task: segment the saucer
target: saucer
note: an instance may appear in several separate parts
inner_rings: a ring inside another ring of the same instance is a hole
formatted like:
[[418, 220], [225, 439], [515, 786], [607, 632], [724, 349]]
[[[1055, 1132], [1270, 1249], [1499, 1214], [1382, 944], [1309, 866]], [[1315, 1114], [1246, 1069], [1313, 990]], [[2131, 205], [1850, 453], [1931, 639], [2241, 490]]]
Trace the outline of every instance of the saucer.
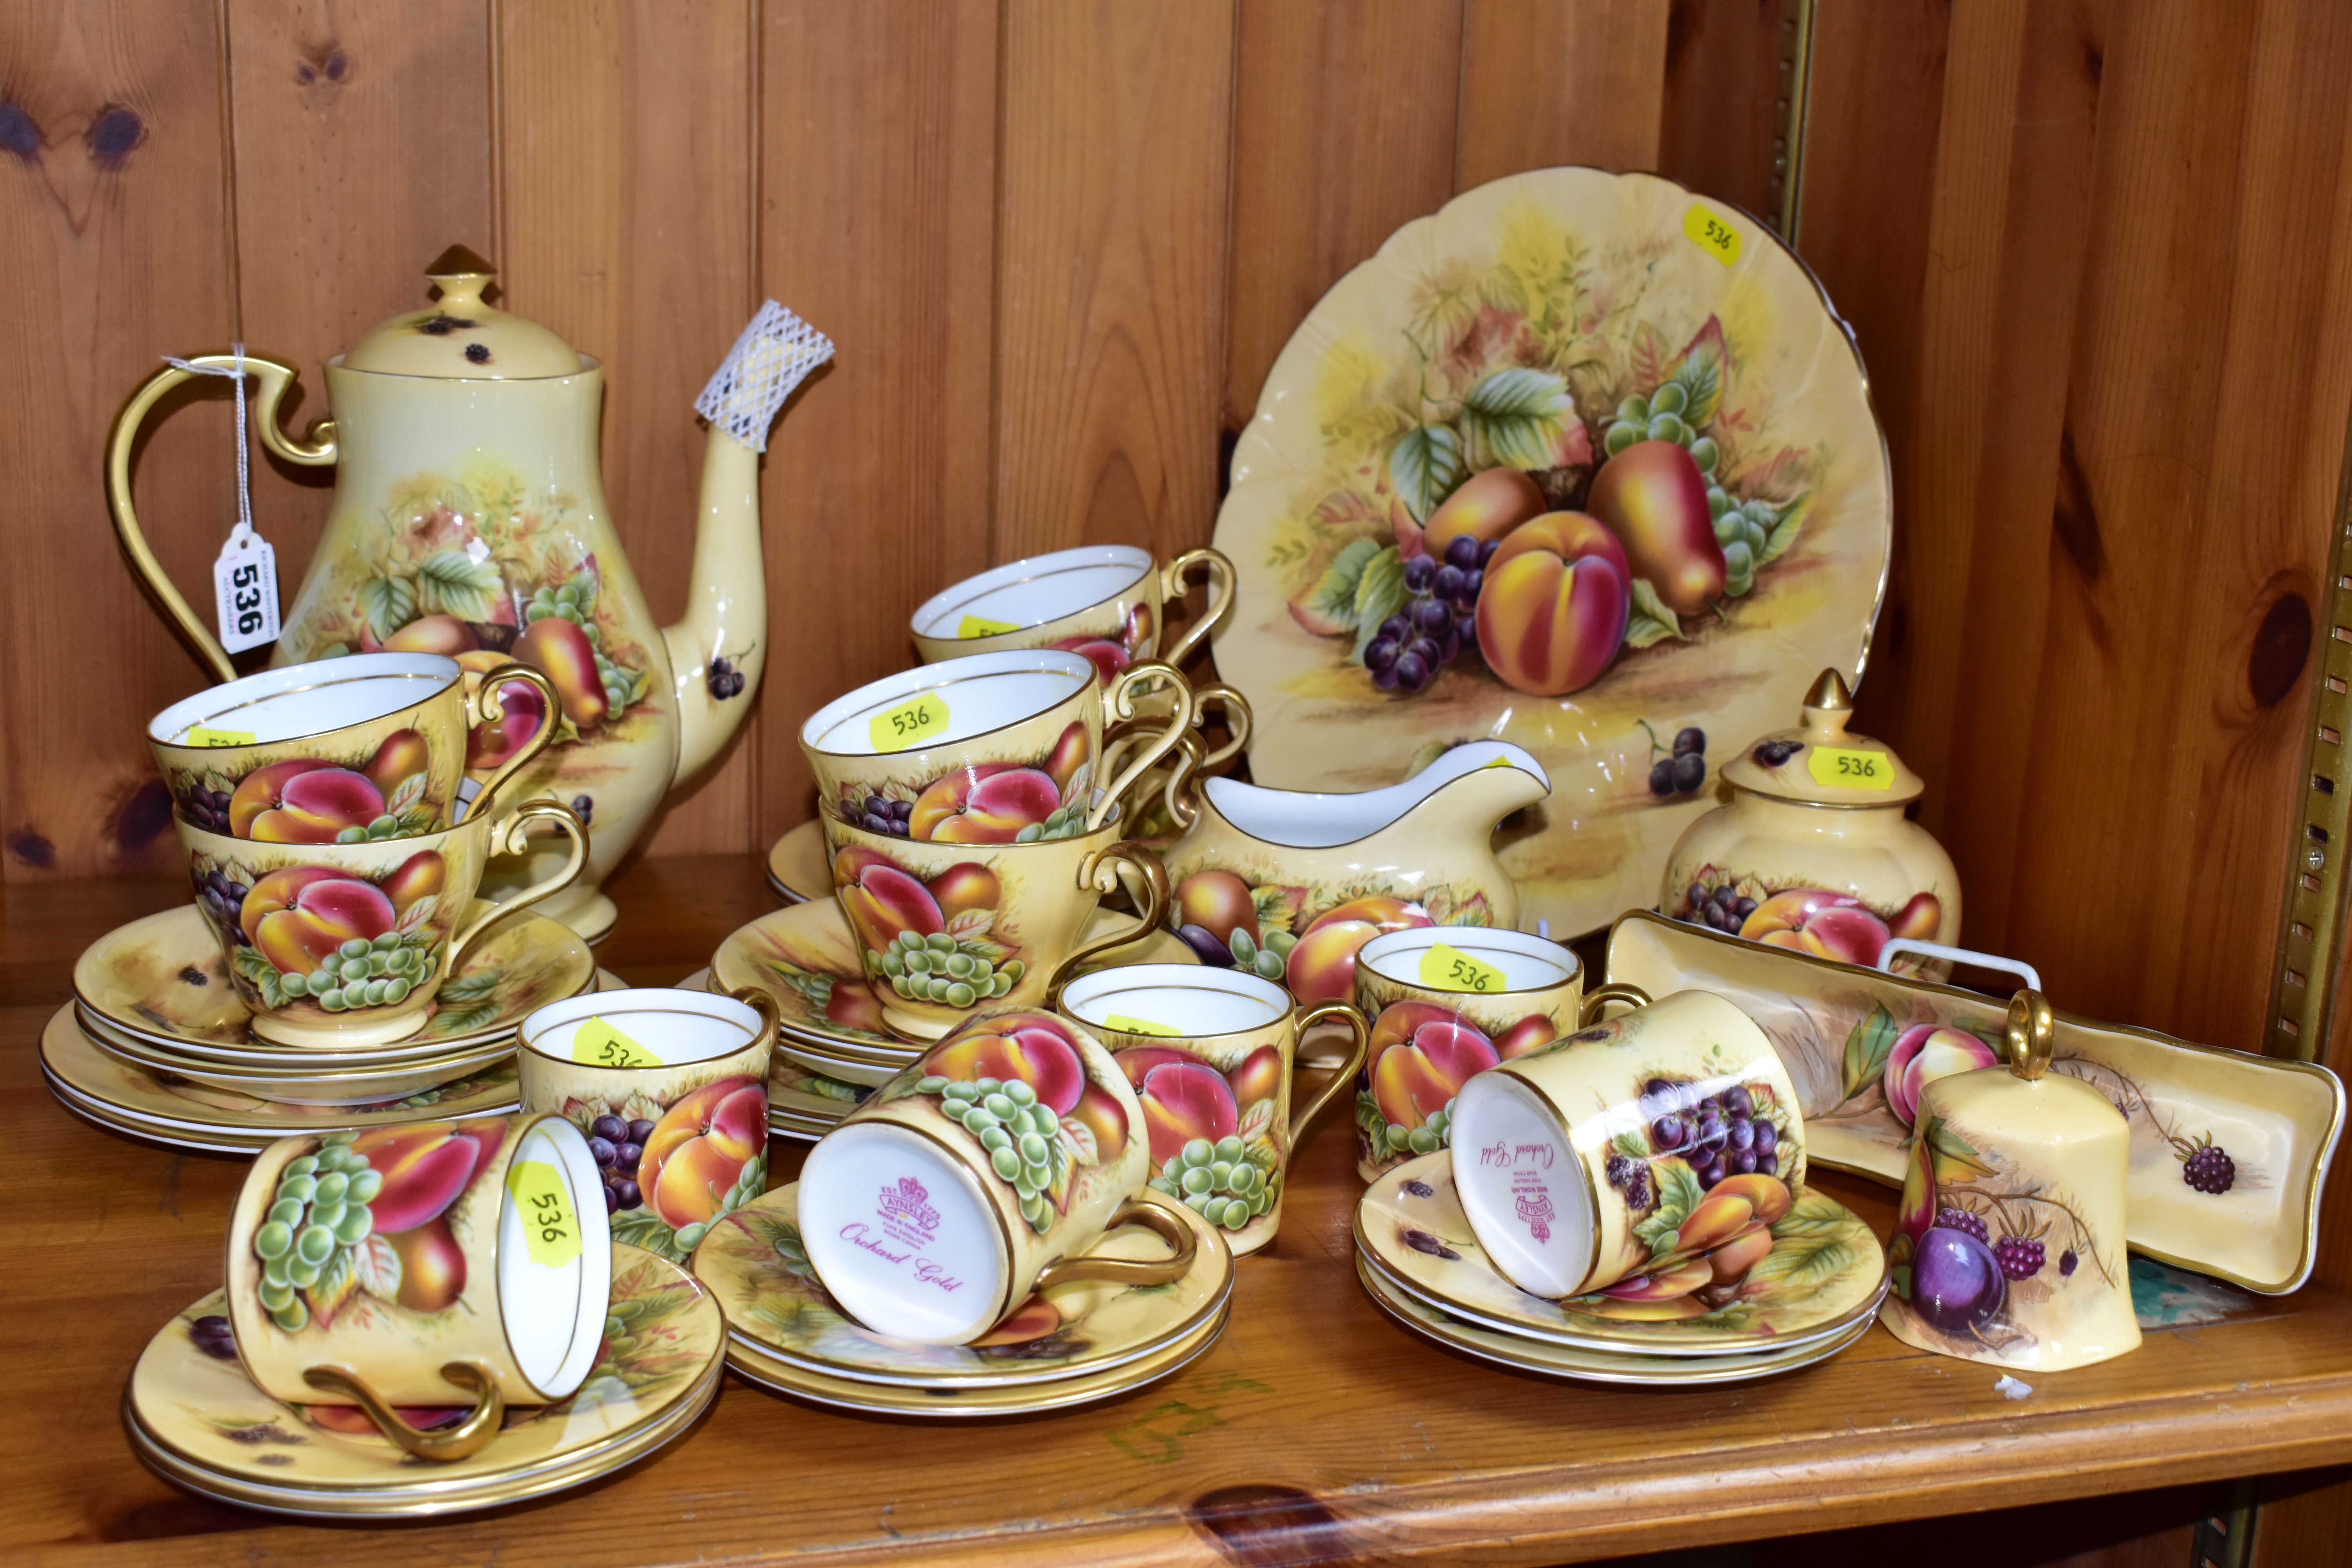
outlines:
[[1682, 1360], [1649, 1355], [1591, 1352], [1487, 1330], [1405, 1293], [1366, 1258], [1358, 1257], [1358, 1279], [1377, 1306], [1408, 1330], [1444, 1347], [1507, 1369], [1584, 1383], [1664, 1387], [1721, 1385], [1778, 1376], [1816, 1364], [1843, 1352], [1868, 1332], [1873, 1320], [1865, 1319], [1827, 1340], [1774, 1352], [1732, 1354]]
[[1664, 1358], [1706, 1357], [1780, 1350], [1826, 1340], [1873, 1316], [1889, 1281], [1884, 1249], [1864, 1222], [1826, 1193], [1808, 1189], [1770, 1229], [1774, 1245], [1719, 1301], [1699, 1291], [1669, 1300], [1636, 1302], [1598, 1294], [1556, 1301], [1523, 1291], [1496, 1269], [1477, 1242], [1454, 1187], [1451, 1150], [1411, 1160], [1372, 1182], [1357, 1208], [1356, 1244], [1380, 1268], [1449, 1315], [1510, 1336], [1573, 1350]]
[[226, 1360], [201, 1346], [190, 1331], [200, 1318], [223, 1316], [224, 1295], [216, 1290], [179, 1315], [147, 1345], [126, 1389], [123, 1413], [136, 1449], [159, 1473], [194, 1492], [274, 1512], [307, 1517], [397, 1517], [450, 1513], [538, 1499], [617, 1470], [684, 1432], [716, 1394], [723, 1364], [724, 1325], [709, 1289], [658, 1257], [617, 1242], [613, 1247], [613, 1301], [598, 1364], [572, 1398], [545, 1409], [509, 1412], [500, 1435], [473, 1457], [445, 1464], [420, 1464], [367, 1427], [356, 1412], [329, 1426], [310, 1407], [283, 1405], [252, 1384], [230, 1350]]
[[[772, 1190], [715, 1224], [695, 1252], [692, 1268], [719, 1298], [732, 1340], [796, 1373], [859, 1384], [889, 1384], [903, 1390], [1031, 1387], [1103, 1373], [1164, 1352], [1223, 1314], [1231, 1292], [1234, 1259], [1215, 1230], [1182, 1205], [1148, 1194], [1145, 1199], [1182, 1216], [1196, 1235], [1198, 1249], [1192, 1270], [1173, 1285], [1145, 1289], [1079, 1280], [1031, 1297], [979, 1345], [915, 1345], [874, 1334], [847, 1315], [824, 1289], [803, 1248], [797, 1221], [797, 1182]], [[1097, 1246], [1099, 1255], [1144, 1258], [1168, 1257], [1166, 1243], [1139, 1228], [1114, 1233]]]
[[414, 1062], [305, 1070], [311, 1058], [301, 1058], [269, 1068], [235, 1067], [184, 1057], [118, 1030], [77, 1005], [77, 1020], [86, 1036], [101, 1052], [131, 1068], [233, 1092], [241, 1092], [279, 1103], [331, 1107], [372, 1104], [405, 1097], [484, 1069], [512, 1057], [512, 1041], [500, 1039]]
[[[909, 1040], [890, 1031], [883, 1022], [879, 1002], [865, 979], [856, 941], [836, 900], [824, 896], [773, 911], [730, 933], [714, 954], [710, 967], [713, 987], [728, 991], [754, 985], [775, 995], [780, 1012], [780, 1051], [818, 1047], [824, 1059], [811, 1062], [811, 1070], [824, 1073], [827, 1064], [865, 1068], [865, 1081], [878, 1085], [935, 1042]], [[1117, 963], [1199, 963], [1189, 945], [1162, 929], [1111, 952]], [[1132, 917], [1098, 910], [1077, 939], [1082, 945]], [[1082, 967], [1083, 974], [1108, 964]]]
[[217, 942], [204, 914], [191, 904], [137, 920], [101, 937], [79, 956], [74, 973], [74, 994], [94, 1016], [119, 1031], [186, 1056], [226, 1050], [240, 1054], [214, 1059], [254, 1065], [312, 1056], [338, 1066], [437, 1055], [510, 1037], [523, 1017], [541, 1005], [577, 994], [593, 983], [597, 970], [587, 946], [567, 926], [527, 911], [517, 911], [480, 938], [438, 991], [425, 1025], [401, 1041], [351, 1053], [333, 1047], [274, 1047], [251, 1036], [249, 1012], [230, 984]]
[[772, 890], [789, 904], [828, 897], [832, 891], [830, 870], [821, 822], [814, 818], [783, 834], [772, 847], [766, 860], [766, 878]]

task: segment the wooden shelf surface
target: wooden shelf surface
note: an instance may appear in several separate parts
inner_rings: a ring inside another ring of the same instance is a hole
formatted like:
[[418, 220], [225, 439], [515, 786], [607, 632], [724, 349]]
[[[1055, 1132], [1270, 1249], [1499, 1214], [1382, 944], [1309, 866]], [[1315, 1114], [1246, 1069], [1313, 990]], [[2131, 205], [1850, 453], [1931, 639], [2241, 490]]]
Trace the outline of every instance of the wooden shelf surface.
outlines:
[[[1995, 1392], [1995, 1370], [1916, 1352], [1877, 1329], [1832, 1363], [1776, 1382], [1707, 1392], [1606, 1391], [1509, 1374], [1424, 1344], [1389, 1321], [1363, 1295], [1352, 1271], [1349, 1218], [1359, 1190], [1346, 1118], [1329, 1114], [1298, 1152], [1280, 1238], [1241, 1268], [1229, 1329], [1210, 1353], [1174, 1377], [1108, 1405], [1057, 1415], [971, 1425], [849, 1418], [801, 1405], [732, 1379], [693, 1433], [635, 1470], [538, 1505], [447, 1522], [368, 1528], [287, 1523], [177, 1492], [132, 1458], [117, 1414], [123, 1381], [152, 1332], [219, 1280], [221, 1236], [243, 1163], [157, 1150], [109, 1136], [68, 1116], [43, 1089], [36, 1042], [87, 940], [177, 895], [168, 884], [124, 881], [0, 891], [0, 1064], [12, 1106], [0, 1301], [15, 1333], [13, 1415], [0, 1427], [0, 1556], [20, 1562], [414, 1563], [419, 1561], [615, 1564], [875, 1559], [1053, 1563], [1300, 1563], [1343, 1558], [1528, 1563], [1570, 1561], [2167, 1486], [2339, 1462], [2352, 1447], [2352, 1301], [2313, 1289], [2214, 1325], [2150, 1331], [2139, 1352], [2099, 1367], [2038, 1376], [2021, 1403]], [[623, 921], [599, 958], [627, 979], [666, 984], [698, 967], [725, 931], [772, 907], [754, 859], [713, 857], [641, 863], [614, 884]], [[1885, 1231], [1894, 1205], [1885, 1189], [1832, 1176], [1825, 1184]], [[778, 1144], [780, 1173], [797, 1168], [795, 1146]]]

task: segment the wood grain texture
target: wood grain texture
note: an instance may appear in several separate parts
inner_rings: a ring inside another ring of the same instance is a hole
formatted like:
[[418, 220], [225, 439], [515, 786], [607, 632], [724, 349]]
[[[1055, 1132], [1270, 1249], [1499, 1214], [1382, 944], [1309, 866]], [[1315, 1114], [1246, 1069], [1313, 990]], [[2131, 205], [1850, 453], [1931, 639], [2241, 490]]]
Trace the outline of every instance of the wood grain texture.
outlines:
[[1223, 423], [1235, 432], [1250, 419], [1266, 374], [1294, 331], [1328, 289], [1405, 224], [1437, 209], [1452, 195], [1462, 35], [1461, 0], [1241, 0], [1234, 113], [1234, 179]]
[[[2117, 1493], [2339, 1458], [2352, 1437], [2352, 1300], [2314, 1289], [2198, 1329], [2157, 1331], [2129, 1357], [2042, 1378], [2022, 1404], [1996, 1394], [1990, 1369], [1910, 1351], [1879, 1330], [1824, 1366], [1782, 1380], [1710, 1393], [1591, 1389], [1522, 1377], [1449, 1355], [1406, 1335], [1365, 1299], [1349, 1268], [1349, 1216], [1360, 1193], [1348, 1124], [1326, 1117], [1296, 1152], [1281, 1234], [1237, 1273], [1232, 1321], [1211, 1353], [1179, 1375], [1111, 1404], [1051, 1417], [952, 1427], [828, 1415], [730, 1380], [709, 1417], [664, 1455], [607, 1483], [498, 1516], [377, 1530], [291, 1524], [183, 1497], [133, 1463], [113, 1410], [122, 1383], [150, 1335], [218, 1278], [220, 1236], [243, 1164], [144, 1150], [74, 1121], [41, 1090], [31, 1041], [64, 986], [72, 942], [148, 908], [152, 889], [130, 881], [72, 887], [75, 929], [65, 929], [44, 889], [0, 891], [0, 938], [31, 921], [56, 926], [40, 1003], [0, 1007], [0, 1089], [17, 1110], [10, 1157], [23, 1191], [88, 1194], [66, 1223], [47, 1205], [0, 1209], [0, 1298], [13, 1321], [39, 1325], [41, 1352], [14, 1363], [21, 1418], [0, 1428], [0, 1548], [13, 1563], [481, 1563], [604, 1564], [894, 1561], [1028, 1564], [1381, 1562], [1553, 1563], [2089, 1497], [2113, 1519]], [[728, 929], [769, 906], [757, 865], [730, 855], [642, 861], [615, 879], [614, 896], [634, 913], [600, 956], [627, 979], [667, 983], [699, 963]], [[1998, 1561], [2043, 1564], [2078, 1552], [2080, 1537], [2049, 1521]], [[1894, 1194], [1832, 1176], [1824, 1182], [1884, 1233]], [[1941, 1568], [1937, 1530], [1916, 1530], [1904, 1561]], [[2118, 1522], [2133, 1534], [2179, 1522], [2151, 1506]], [[777, 1144], [779, 1178], [793, 1173], [797, 1152]]]
[[1232, 0], [1198, 0], [1182, 6], [1138, 6], [1113, 0], [1007, 0], [1003, 35], [995, 384], [997, 426], [993, 555], [1000, 562], [1090, 541], [1138, 543], [1166, 556], [1208, 539], [1217, 498], [1218, 419], [1223, 398], [1235, 16]]
[[[170, 807], [140, 735], [143, 717], [205, 682], [197, 662], [179, 647], [125, 566], [109, 521], [100, 477], [111, 420], [131, 389], [161, 366], [157, 355], [220, 346], [236, 331], [225, 154], [224, 71], [217, 15], [207, 0], [95, 0], [87, 5], [14, 7], [0, 29], [0, 256], [5, 256], [14, 298], [0, 317], [0, 361], [14, 368], [4, 416], [8, 563], [0, 571], [0, 874], [9, 880], [163, 868]], [[179, 392], [152, 422], [133, 477], [144, 531], [179, 583], [209, 584], [209, 564], [236, 517], [228, 387]]]
[[[755, 77], [751, 0], [700, 0], [653, 9], [618, 0], [507, 0], [498, 10], [505, 305], [541, 321], [604, 363], [604, 484], [623, 548], [660, 622], [674, 619], [685, 601], [693, 552], [704, 439], [692, 404], [761, 301], [755, 277]], [[717, 764], [671, 797], [641, 849], [655, 854], [749, 849], [757, 790], [760, 710], [755, 708]]]
[[760, 285], [833, 338], [840, 353], [787, 404], [768, 454], [763, 480], [772, 648], [761, 708], [757, 847], [811, 815], [811, 780], [797, 741], [799, 724], [823, 701], [911, 663], [908, 616], [935, 590], [990, 564], [993, 437], [992, 423], [999, 18], [994, 0], [893, 0], [845, 8], [817, 0], [772, 0], [761, 9]]
[[[390, 8], [337, 0], [229, 0], [226, 12], [228, 36], [241, 329], [250, 348], [297, 367], [299, 401], [283, 420], [298, 431], [329, 412], [321, 365], [394, 312], [425, 305], [432, 287], [423, 269], [452, 243], [494, 256], [489, 13], [480, 0], [428, 0]], [[254, 495], [257, 525], [276, 549], [282, 603], [288, 605], [316, 547], [332, 495], [334, 470], [292, 465], [264, 456], [256, 441]], [[193, 604], [209, 605], [209, 578], [183, 581]], [[223, 345], [183, 344], [181, 353]]]
[[1796, 0], [1673, 0], [1668, 15], [1656, 171], [1698, 191], [1738, 205], [1768, 224], [1776, 223], [1774, 192], [1776, 142], [1785, 132], [1796, 73], [1782, 68], [1784, 30], [1796, 26]]
[[1654, 170], [1659, 165], [1669, 15], [1668, 0], [1465, 0], [1455, 184], [1459, 191], [1526, 169], [1584, 163], [1613, 170]]

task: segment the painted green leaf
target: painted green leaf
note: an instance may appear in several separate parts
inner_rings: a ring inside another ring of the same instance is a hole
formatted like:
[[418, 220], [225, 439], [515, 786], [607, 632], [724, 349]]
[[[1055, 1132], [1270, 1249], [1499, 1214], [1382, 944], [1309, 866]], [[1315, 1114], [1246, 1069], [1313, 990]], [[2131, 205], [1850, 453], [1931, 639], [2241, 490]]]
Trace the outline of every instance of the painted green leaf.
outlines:
[[1696, 1178], [1684, 1161], [1668, 1159], [1657, 1163], [1651, 1167], [1658, 1194], [1656, 1206], [1634, 1229], [1635, 1237], [1650, 1247], [1654, 1258], [1672, 1252], [1677, 1245], [1679, 1226], [1706, 1195]]
[[1351, 657], [1360, 661], [1363, 651], [1384, 621], [1401, 610], [1407, 597], [1402, 566], [1397, 548], [1391, 545], [1377, 552], [1366, 564], [1357, 587], [1353, 610], [1358, 631]]
[[420, 599], [435, 610], [470, 621], [488, 621], [503, 584], [498, 568], [488, 561], [476, 562], [460, 550], [446, 549], [428, 556], [417, 565]]
[[1643, 648], [1668, 638], [1687, 639], [1675, 613], [1664, 604], [1647, 578], [1634, 577], [1631, 586], [1632, 604], [1624, 638], [1625, 647]]
[[1944, 1117], [1931, 1117], [1921, 1123], [1915, 1135], [1926, 1138], [1934, 1161], [1936, 1180], [1938, 1187], [1993, 1175], [1993, 1168], [1972, 1145], [1952, 1130]]
[[1784, 1239], [1829, 1237], [1845, 1232], [1854, 1223], [1850, 1212], [1833, 1199], [1823, 1194], [1809, 1190], [1796, 1199], [1789, 1213], [1770, 1227], [1777, 1245]]
[[1783, 1284], [1802, 1289], [1816, 1289], [1837, 1278], [1861, 1258], [1860, 1250], [1849, 1240], [1823, 1238], [1785, 1244], [1777, 1241], [1774, 1249], [1751, 1268], [1747, 1278], [1748, 1285]]
[[1648, 1142], [1641, 1131], [1628, 1129], [1612, 1139], [1612, 1148], [1619, 1153], [1632, 1159], [1646, 1160], [1650, 1153]]
[[1687, 426], [1701, 429], [1710, 423], [1719, 404], [1722, 386], [1721, 365], [1718, 349], [1711, 341], [1696, 344], [1672, 378], [1685, 387], [1687, 398], [1680, 417]]
[[1365, 566], [1382, 551], [1376, 540], [1360, 537], [1342, 547], [1305, 596], [1303, 605], [1309, 614], [1336, 630], [1342, 626], [1353, 627], [1355, 597]]
[[1793, 545], [1801, 529], [1809, 510], [1811, 498], [1809, 493], [1789, 503], [1767, 534], [1764, 547], [1758, 559], [1758, 564], [1769, 563], [1787, 552]]
[[1850, 1100], [1880, 1078], [1893, 1046], [1901, 1032], [1886, 1006], [1879, 1004], [1850, 1034], [1844, 1048], [1842, 1100]]
[[1551, 463], [1554, 445], [1573, 408], [1565, 383], [1559, 376], [1525, 367], [1511, 367], [1493, 373], [1476, 384], [1464, 399], [1461, 419], [1465, 432], [1497, 462], [1530, 470]]
[[379, 641], [385, 640], [415, 618], [416, 612], [416, 595], [414, 584], [404, 577], [381, 576], [368, 579], [360, 588], [360, 606], [362, 616]]
[[1401, 436], [1390, 451], [1390, 468], [1392, 484], [1416, 521], [1424, 521], [1463, 479], [1465, 473], [1460, 437], [1448, 426], [1423, 426]]

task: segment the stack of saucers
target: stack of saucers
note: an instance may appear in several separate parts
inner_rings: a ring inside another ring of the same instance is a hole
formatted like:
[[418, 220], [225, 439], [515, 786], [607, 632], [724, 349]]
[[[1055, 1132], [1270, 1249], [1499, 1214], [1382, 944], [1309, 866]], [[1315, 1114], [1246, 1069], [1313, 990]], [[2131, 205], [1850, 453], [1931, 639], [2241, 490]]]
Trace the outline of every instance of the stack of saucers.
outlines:
[[198, 910], [189, 905], [132, 921], [93, 942], [76, 964], [74, 1002], [55, 1015], [43, 1037], [43, 1068], [53, 1092], [74, 1113], [113, 1131], [185, 1149], [246, 1154], [291, 1132], [355, 1130], [418, 1114], [494, 1115], [518, 1108], [513, 1034], [529, 1012], [598, 984], [598, 971], [585, 943], [561, 923], [518, 910], [476, 941], [440, 989], [422, 1026], [405, 1038], [358, 1047], [280, 1045], [255, 1037], [247, 1010], [228, 978], [218, 942]]
[[577, 1392], [560, 1404], [533, 1411], [509, 1410], [503, 1428], [486, 1447], [460, 1460], [419, 1466], [353, 1407], [282, 1404], [254, 1384], [237, 1357], [224, 1293], [216, 1290], [180, 1313], [150, 1342], [123, 1397], [125, 1419], [135, 1452], [160, 1474], [190, 1490], [257, 1510], [301, 1518], [393, 1518], [444, 1515], [537, 1500], [614, 1473], [686, 1432], [716, 1395], [725, 1367], [722, 1321], [709, 1289], [658, 1256], [617, 1242], [613, 1245], [613, 1289], [599, 1360]]
[[[1226, 1321], [1234, 1258], [1216, 1230], [1181, 1205], [1145, 1196], [1191, 1225], [1198, 1243], [1193, 1268], [1175, 1284], [1144, 1288], [1084, 1280], [1055, 1286], [1024, 1302], [986, 1336], [970, 1345], [920, 1345], [878, 1336], [847, 1315], [820, 1284], [801, 1241], [796, 1183], [771, 1192], [714, 1224], [693, 1256], [692, 1270], [716, 1294], [728, 1323], [727, 1363], [747, 1380], [803, 1401], [845, 1411], [942, 1418], [985, 1418], [1055, 1410], [1123, 1395], [1183, 1368], [1210, 1349]], [[1150, 1259], [1171, 1256], [1166, 1242], [1139, 1227], [1112, 1233], [1090, 1255]]]
[[1462, 1353], [1520, 1372], [1590, 1383], [1671, 1386], [1734, 1383], [1786, 1373], [1830, 1359], [1868, 1331], [1889, 1284], [1885, 1255], [1865, 1223], [1826, 1194], [1810, 1188], [1769, 1228], [1770, 1249], [1743, 1248], [1739, 1278], [1717, 1281], [1704, 1261], [1679, 1273], [1695, 1282], [1676, 1295], [1665, 1277], [1633, 1282], [1622, 1292], [1554, 1300], [1522, 1291], [1496, 1268], [1477, 1241], [1455, 1191], [1450, 1151], [1440, 1150], [1382, 1174], [1366, 1193], [1354, 1219], [1359, 1279], [1376, 1304], [1408, 1330]]

